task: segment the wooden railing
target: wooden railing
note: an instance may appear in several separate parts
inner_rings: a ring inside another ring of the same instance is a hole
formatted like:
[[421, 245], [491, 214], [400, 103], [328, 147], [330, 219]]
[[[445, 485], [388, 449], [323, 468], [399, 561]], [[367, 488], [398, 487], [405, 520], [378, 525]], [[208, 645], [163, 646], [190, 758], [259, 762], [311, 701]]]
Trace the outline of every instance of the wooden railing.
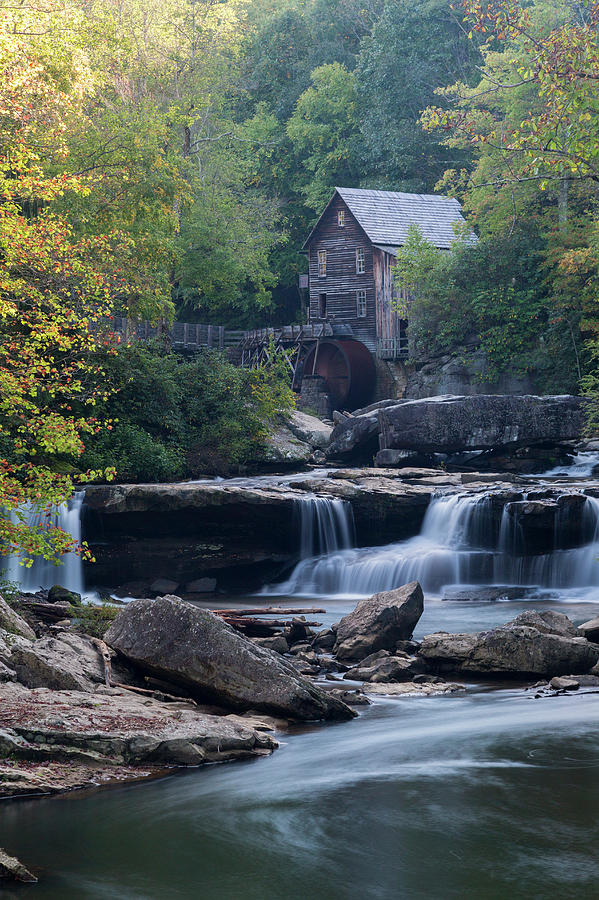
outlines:
[[400, 338], [380, 339], [377, 340], [376, 354], [378, 358], [386, 360], [392, 359], [396, 359], [407, 356], [409, 351], [407, 337], [398, 337]]
[[315, 340], [332, 335], [333, 331], [329, 322], [319, 322], [301, 325], [278, 326], [253, 330], [245, 332], [242, 343], [244, 347], [268, 344], [272, 338], [276, 344], [283, 343], [298, 343], [304, 340]]
[[193, 323], [174, 322], [169, 326], [153, 326], [147, 321], [138, 321], [122, 317], [115, 317], [112, 324], [113, 330], [123, 336], [124, 340], [132, 341], [136, 340], [147, 341], [154, 338], [167, 337], [173, 349], [180, 350], [196, 350], [200, 348], [211, 348], [223, 350], [240, 344], [244, 337], [245, 332], [241, 330], [230, 330], [222, 326]]

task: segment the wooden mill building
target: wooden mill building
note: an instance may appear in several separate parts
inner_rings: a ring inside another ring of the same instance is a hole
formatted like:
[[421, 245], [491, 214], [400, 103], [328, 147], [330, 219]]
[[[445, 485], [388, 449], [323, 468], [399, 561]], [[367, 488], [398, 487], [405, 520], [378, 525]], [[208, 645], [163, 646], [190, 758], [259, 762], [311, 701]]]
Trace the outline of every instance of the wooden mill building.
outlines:
[[328, 342], [312, 348], [303, 364], [302, 377], [321, 376], [333, 398], [333, 406], [346, 404], [348, 408], [367, 399], [375, 378], [375, 360], [397, 360], [408, 353], [407, 322], [395, 311], [393, 302], [401, 297], [401, 288], [394, 283], [392, 270], [396, 262], [398, 248], [405, 244], [411, 226], [417, 226], [423, 237], [438, 248], [449, 249], [455, 238], [455, 226], [464, 223], [459, 202], [443, 195], [429, 195], [338, 187], [312, 230], [303, 247], [308, 256], [309, 324], [325, 323], [333, 336]]

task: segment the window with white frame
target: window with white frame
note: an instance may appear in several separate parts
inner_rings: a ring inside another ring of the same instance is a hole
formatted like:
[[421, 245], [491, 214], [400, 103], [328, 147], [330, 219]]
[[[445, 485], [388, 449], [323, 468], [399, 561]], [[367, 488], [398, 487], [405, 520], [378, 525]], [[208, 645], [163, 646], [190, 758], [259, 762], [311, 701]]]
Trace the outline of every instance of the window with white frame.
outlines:
[[363, 274], [365, 271], [365, 252], [363, 248], [356, 248], [356, 274]]
[[345, 223], [345, 212], [343, 209], [339, 209], [337, 213], [337, 223], [339, 227], [344, 227]]
[[356, 297], [357, 317], [361, 318], [366, 317], [367, 313], [367, 307], [366, 290], [358, 290], [356, 293]]
[[326, 250], [318, 250], [318, 273], [319, 277], [326, 277]]

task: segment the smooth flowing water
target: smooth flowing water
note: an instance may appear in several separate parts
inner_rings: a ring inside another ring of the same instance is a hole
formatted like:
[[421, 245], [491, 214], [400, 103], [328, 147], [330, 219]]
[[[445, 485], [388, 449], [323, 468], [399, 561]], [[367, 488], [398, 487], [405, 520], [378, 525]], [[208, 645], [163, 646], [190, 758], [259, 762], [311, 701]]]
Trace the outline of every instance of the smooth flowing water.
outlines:
[[209, 900], [429, 900], [551, 900], [596, 898], [599, 875], [597, 802], [599, 695], [591, 694], [534, 700], [532, 692], [512, 688], [494, 691], [471, 689], [466, 695], [404, 700], [379, 699], [348, 724], [317, 727], [282, 737], [283, 746], [271, 757], [254, 762], [201, 769], [157, 782], [78, 796], [4, 804], [0, 809], [1, 844], [38, 870], [40, 884], [18, 889], [14, 897], [59, 900], [194, 900], [199, 897]]

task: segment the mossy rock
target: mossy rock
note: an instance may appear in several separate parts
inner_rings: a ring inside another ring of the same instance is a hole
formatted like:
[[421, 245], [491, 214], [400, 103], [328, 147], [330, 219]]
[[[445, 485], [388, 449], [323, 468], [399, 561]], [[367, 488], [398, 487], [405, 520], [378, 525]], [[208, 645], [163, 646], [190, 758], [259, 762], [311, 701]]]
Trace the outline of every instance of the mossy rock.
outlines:
[[49, 589], [47, 599], [49, 603], [67, 602], [76, 607], [80, 607], [82, 604], [81, 594], [71, 591], [59, 585], [54, 585]]

